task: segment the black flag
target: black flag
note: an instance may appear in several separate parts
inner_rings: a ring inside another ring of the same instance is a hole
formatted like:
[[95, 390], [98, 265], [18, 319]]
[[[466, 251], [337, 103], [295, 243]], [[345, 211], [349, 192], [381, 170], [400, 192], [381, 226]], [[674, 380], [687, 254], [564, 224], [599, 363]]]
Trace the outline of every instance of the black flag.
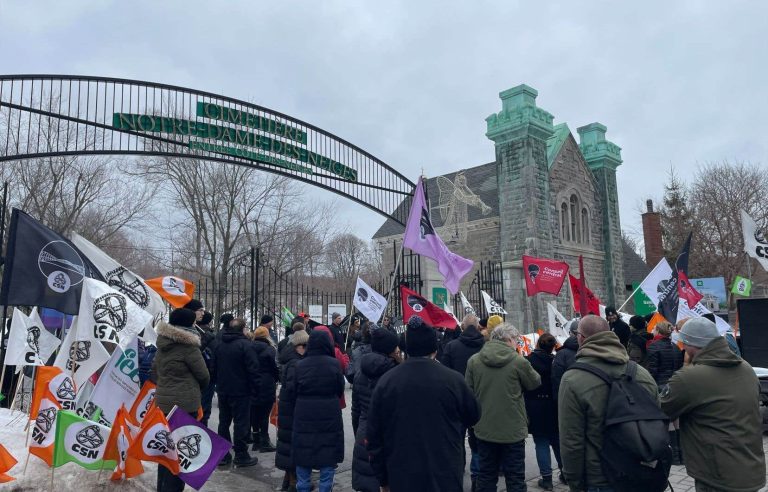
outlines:
[[14, 209], [12, 213], [0, 300], [1, 305], [19, 305], [48, 307], [67, 314], [78, 314], [82, 285], [85, 277], [105, 280], [96, 267], [69, 240], [40, 223], [22, 211]]
[[675, 324], [677, 320], [680, 299], [679, 292], [680, 272], [682, 273], [682, 277], [687, 284], [687, 273], [691, 239], [692, 233], [690, 233], [680, 252], [676, 260], [671, 277], [668, 282], [659, 285], [659, 300], [658, 311], [668, 322]]

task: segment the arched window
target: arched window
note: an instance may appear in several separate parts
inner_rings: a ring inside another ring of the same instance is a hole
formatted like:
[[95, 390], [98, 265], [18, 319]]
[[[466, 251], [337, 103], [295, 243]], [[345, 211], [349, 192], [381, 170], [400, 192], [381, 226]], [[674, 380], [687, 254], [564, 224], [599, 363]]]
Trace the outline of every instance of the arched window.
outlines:
[[578, 243], [581, 242], [580, 226], [579, 221], [579, 207], [578, 198], [574, 193], [570, 198], [570, 218], [571, 240]]
[[569, 226], [569, 219], [568, 206], [564, 201], [561, 205], [560, 219], [561, 227], [561, 241], [570, 241]]
[[589, 216], [587, 208], [582, 208], [581, 215], [581, 226], [583, 242], [585, 244], [590, 244], [591, 240], [590, 230], [589, 223]]

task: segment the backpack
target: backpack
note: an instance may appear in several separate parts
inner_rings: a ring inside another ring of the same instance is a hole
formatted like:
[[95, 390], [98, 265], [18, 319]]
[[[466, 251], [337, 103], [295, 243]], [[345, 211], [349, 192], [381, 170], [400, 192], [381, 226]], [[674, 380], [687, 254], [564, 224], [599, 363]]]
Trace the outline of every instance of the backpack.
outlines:
[[576, 362], [570, 368], [586, 371], [598, 377], [610, 387], [605, 410], [603, 441], [600, 456], [603, 473], [616, 492], [661, 492], [666, 489], [672, 461], [672, 454], [668, 431], [669, 419], [661, 410], [652, 396], [636, 381], [637, 364], [629, 360], [624, 374], [618, 378], [613, 378], [598, 368], [588, 364]]

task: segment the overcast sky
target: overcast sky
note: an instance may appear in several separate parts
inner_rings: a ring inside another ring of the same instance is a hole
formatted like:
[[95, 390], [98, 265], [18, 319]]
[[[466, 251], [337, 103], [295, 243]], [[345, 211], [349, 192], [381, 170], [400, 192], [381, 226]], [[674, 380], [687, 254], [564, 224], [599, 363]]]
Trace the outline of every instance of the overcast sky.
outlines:
[[[501, 108], [498, 92], [525, 82], [539, 91], [537, 103], [575, 131], [577, 127], [596, 121], [608, 126], [607, 138], [622, 147], [623, 165], [617, 170], [622, 226], [629, 231], [640, 231], [639, 205], [648, 197], [660, 198], [670, 164], [689, 180], [701, 162], [729, 159], [768, 164], [768, 2], [667, 2], [421, 1], [205, 1], [0, 1], [0, 73], [55, 73], [123, 77], [185, 86], [247, 100], [310, 122], [360, 146], [415, 181], [422, 167], [429, 177], [493, 161], [494, 145], [485, 136], [485, 117]], [[341, 216], [360, 237], [369, 238], [383, 221], [377, 214], [337, 197]]]

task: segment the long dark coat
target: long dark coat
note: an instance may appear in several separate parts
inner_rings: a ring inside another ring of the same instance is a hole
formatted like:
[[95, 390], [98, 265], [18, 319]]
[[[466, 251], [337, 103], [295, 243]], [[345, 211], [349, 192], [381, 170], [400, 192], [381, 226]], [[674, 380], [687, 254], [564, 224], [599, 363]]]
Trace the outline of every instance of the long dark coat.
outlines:
[[277, 440], [275, 462], [276, 467], [285, 471], [292, 470], [296, 467], [291, 454], [295, 398], [295, 373], [296, 363], [304, 357], [297, 353], [291, 343], [280, 354], [279, 362], [283, 370], [283, 382], [279, 395]]
[[253, 345], [256, 352], [259, 366], [259, 388], [258, 395], [251, 397], [251, 404], [263, 406], [271, 405], [275, 400], [277, 382], [279, 378], [279, 373], [276, 361], [276, 350], [265, 338], [257, 338], [253, 340]]
[[381, 485], [389, 485], [392, 491], [437, 492], [462, 492], [465, 459], [464, 444], [465, 429], [476, 424], [480, 418], [480, 406], [461, 375], [430, 358], [412, 357], [382, 376], [374, 389], [368, 414], [367, 427], [368, 450], [373, 468]]
[[526, 411], [529, 421], [528, 427], [529, 433], [535, 436], [545, 436], [550, 437], [558, 434], [556, 402], [552, 394], [552, 384], [551, 380], [554, 355], [546, 353], [542, 350], [536, 348], [527, 358], [533, 368], [541, 376], [541, 384], [538, 388], [524, 393]]
[[213, 363], [213, 370], [217, 387], [217, 391], [220, 395], [233, 396], [255, 396], [259, 394], [259, 364], [257, 354], [252, 342], [240, 331], [231, 331], [225, 330], [222, 336], [221, 343], [215, 348]]
[[560, 383], [562, 378], [565, 373], [575, 362], [577, 352], [579, 348], [578, 342], [574, 334], [564, 341], [563, 346], [557, 351], [553, 362], [552, 377], [553, 398], [557, 402]]
[[295, 395], [292, 443], [292, 454], [294, 462], [297, 466], [317, 469], [338, 464], [344, 460], [344, 435], [341, 409], [338, 399], [343, 395], [345, 382], [338, 361], [334, 356], [334, 346], [327, 334], [315, 329], [310, 335], [306, 357], [296, 364], [293, 384]]
[[463, 375], [465, 374], [468, 360], [473, 355], [479, 352], [485, 341], [483, 335], [473, 326], [468, 326], [457, 339], [451, 341], [446, 345], [441, 362], [447, 367], [451, 368]]

